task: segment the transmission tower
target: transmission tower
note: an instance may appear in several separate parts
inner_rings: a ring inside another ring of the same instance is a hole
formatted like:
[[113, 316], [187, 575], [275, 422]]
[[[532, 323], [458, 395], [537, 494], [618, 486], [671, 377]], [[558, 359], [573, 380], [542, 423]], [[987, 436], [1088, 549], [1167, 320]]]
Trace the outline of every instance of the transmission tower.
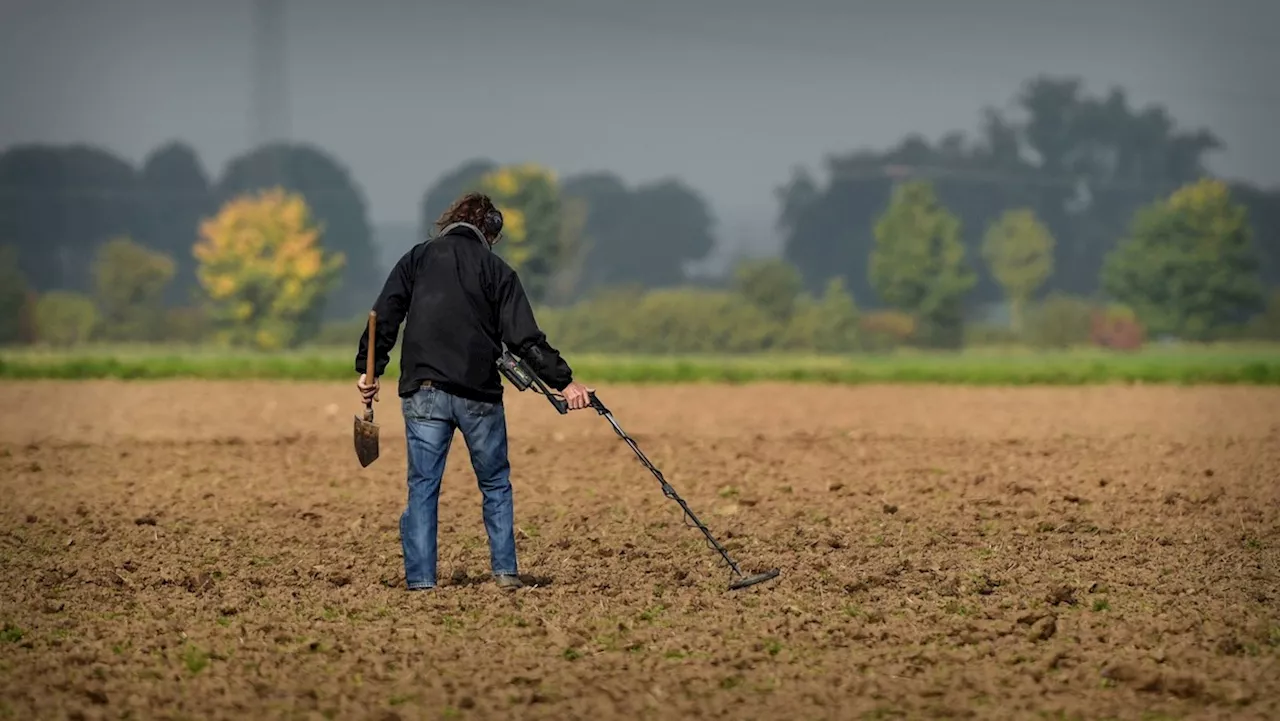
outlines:
[[[253, 47], [251, 117], [252, 115], [250, 145], [255, 148], [271, 142], [286, 142], [289, 138], [289, 88], [286, 71], [284, 0], [253, 0]], [[283, 182], [279, 168], [275, 168], [276, 182]]]

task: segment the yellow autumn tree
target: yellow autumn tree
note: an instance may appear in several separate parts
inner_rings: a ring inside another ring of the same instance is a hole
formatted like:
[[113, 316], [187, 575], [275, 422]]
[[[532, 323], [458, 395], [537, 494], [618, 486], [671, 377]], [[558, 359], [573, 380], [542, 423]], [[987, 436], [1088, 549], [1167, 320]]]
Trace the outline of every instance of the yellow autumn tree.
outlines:
[[491, 197], [504, 215], [503, 241], [495, 248], [520, 275], [523, 285], [534, 302], [562, 300], [570, 294], [576, 282], [585, 248], [582, 231], [585, 212], [577, 202], [563, 197], [553, 171], [535, 164], [501, 166], [481, 178], [478, 189]]
[[313, 220], [309, 209], [301, 195], [276, 189], [234, 197], [213, 217], [200, 224], [200, 239], [192, 250], [198, 262], [197, 277], [208, 298], [210, 317], [220, 342], [269, 350], [292, 347], [306, 340], [307, 328], [315, 328], [326, 295], [334, 288], [345, 259], [341, 253], [326, 254], [319, 243], [322, 230]]

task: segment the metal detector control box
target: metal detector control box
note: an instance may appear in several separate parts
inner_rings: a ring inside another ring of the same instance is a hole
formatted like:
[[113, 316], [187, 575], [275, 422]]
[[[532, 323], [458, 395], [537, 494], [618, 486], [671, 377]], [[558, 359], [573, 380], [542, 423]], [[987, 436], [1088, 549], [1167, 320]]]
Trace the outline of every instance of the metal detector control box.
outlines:
[[522, 362], [508, 350], [504, 350], [502, 355], [497, 364], [499, 370], [518, 391], [525, 391], [534, 385], [534, 379], [530, 373], [524, 366]]

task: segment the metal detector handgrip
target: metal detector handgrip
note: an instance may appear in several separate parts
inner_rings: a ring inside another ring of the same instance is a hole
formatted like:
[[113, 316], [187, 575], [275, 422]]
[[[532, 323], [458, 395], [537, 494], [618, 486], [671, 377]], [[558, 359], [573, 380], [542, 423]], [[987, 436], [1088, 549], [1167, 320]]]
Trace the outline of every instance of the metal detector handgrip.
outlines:
[[605, 415], [609, 414], [608, 408], [601, 402], [600, 402], [595, 393], [592, 391], [588, 393], [590, 401], [590, 407], [594, 408], [601, 415]]
[[568, 405], [566, 400], [562, 397], [550, 393], [546, 393], [549, 400], [559, 413], [563, 415], [568, 413]]

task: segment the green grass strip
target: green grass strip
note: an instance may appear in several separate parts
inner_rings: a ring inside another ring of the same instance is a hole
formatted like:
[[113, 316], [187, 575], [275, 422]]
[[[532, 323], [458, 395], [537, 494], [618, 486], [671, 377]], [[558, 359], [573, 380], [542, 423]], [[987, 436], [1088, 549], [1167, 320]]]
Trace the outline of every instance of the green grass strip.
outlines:
[[[995, 385], [1074, 385], [1119, 383], [1280, 385], [1280, 347], [1154, 348], [1135, 353], [1112, 353], [1098, 350], [1033, 352], [1017, 349], [973, 351], [954, 353], [899, 353], [887, 355], [833, 356], [773, 355], [735, 356], [647, 356], [566, 354], [578, 377], [588, 383], [741, 383], [765, 381], [852, 384], [861, 383]], [[342, 381], [353, 380], [351, 353], [327, 348], [274, 354], [164, 348], [93, 348], [71, 351], [12, 350], [0, 352], [0, 379], [118, 379], [133, 380], [170, 379]], [[387, 374], [393, 378], [399, 372], [394, 360]]]

